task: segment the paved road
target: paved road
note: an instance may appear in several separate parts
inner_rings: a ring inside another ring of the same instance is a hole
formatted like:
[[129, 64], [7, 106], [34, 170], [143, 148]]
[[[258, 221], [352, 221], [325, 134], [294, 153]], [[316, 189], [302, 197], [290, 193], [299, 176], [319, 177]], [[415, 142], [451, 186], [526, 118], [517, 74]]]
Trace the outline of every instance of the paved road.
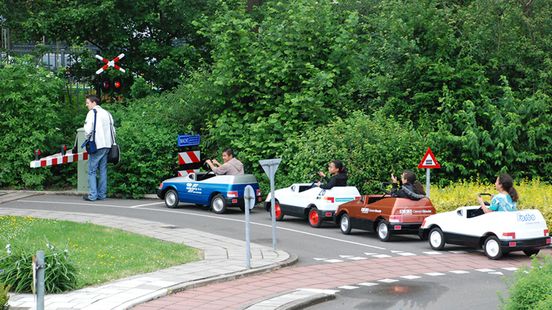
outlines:
[[[298, 266], [318, 266], [322, 269], [333, 268], [334, 264], [368, 260], [376, 258], [391, 258], [410, 257], [414, 258], [433, 257], [445, 254], [467, 255], [461, 254], [471, 250], [460, 247], [448, 247], [446, 252], [433, 252], [426, 242], [422, 242], [415, 236], [399, 236], [392, 242], [382, 243], [372, 234], [361, 231], [355, 231], [350, 235], [343, 235], [340, 230], [330, 223], [325, 224], [322, 228], [311, 228], [305, 221], [289, 217], [284, 221], [278, 223], [278, 248], [297, 255], [299, 259]], [[153, 200], [126, 200], [110, 199], [99, 202], [86, 202], [75, 196], [44, 195], [31, 197], [2, 204], [0, 207], [20, 208], [107, 214], [159, 221], [167, 224], [209, 232], [237, 239], [244, 239], [244, 214], [237, 210], [221, 215], [213, 214], [206, 209], [193, 206], [182, 206], [176, 209], [167, 209], [161, 201]], [[455, 292], [460, 291], [470, 295], [474, 288], [485, 287], [486, 293], [472, 295], [474, 308], [496, 307], [498, 303], [495, 291], [504, 288], [498, 281], [490, 282], [487, 274], [474, 273], [470, 275], [473, 281], [463, 284], [445, 277], [441, 278], [427, 278], [412, 288], [417, 293], [412, 297], [415, 302], [410, 304], [383, 302], [388, 299], [381, 288], [361, 289], [356, 293], [341, 289], [335, 303], [343, 302], [345, 308], [358, 309], [372, 303], [382, 308], [425, 308], [424, 300], [432, 300], [436, 299], [434, 287], [443, 292], [438, 296], [435, 307], [439, 308], [450, 302]], [[272, 242], [271, 237], [271, 223], [269, 214], [262, 209], [255, 209], [252, 214], [251, 241], [260, 244], [270, 246]], [[513, 259], [524, 259], [523, 255], [512, 254]], [[398, 297], [403, 296], [397, 292]]]

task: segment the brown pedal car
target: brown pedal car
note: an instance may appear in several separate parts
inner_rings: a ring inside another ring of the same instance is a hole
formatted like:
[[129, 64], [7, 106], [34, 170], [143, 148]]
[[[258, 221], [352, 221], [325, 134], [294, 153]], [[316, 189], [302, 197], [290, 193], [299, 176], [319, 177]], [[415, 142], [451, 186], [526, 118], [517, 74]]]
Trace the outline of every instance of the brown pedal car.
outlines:
[[340, 205], [335, 213], [334, 218], [341, 230], [345, 234], [349, 234], [352, 228], [377, 232], [378, 238], [382, 241], [388, 241], [392, 234], [418, 234], [422, 223], [425, 218], [436, 213], [436, 211], [428, 197], [420, 200], [413, 200], [405, 198], [398, 198], [387, 195], [363, 195], [360, 200], [354, 200]]

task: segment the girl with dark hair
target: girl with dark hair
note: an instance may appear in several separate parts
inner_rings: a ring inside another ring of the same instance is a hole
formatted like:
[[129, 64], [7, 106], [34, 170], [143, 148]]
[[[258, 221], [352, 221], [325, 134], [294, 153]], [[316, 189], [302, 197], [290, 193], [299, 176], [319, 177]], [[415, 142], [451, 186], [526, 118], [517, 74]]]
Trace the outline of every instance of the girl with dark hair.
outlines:
[[[347, 174], [347, 170], [343, 164], [340, 160], [332, 160], [328, 165], [328, 170], [331, 177], [329, 181], [325, 184], [321, 184], [318, 182], [318, 186], [323, 189], [330, 189], [336, 186], [347, 186], [347, 181], [348, 177]], [[322, 177], [325, 178], [327, 175], [320, 171], [318, 174]]]
[[478, 196], [478, 202], [480, 203], [482, 210], [486, 213], [497, 211], [517, 211], [517, 201], [519, 200], [519, 196], [517, 192], [513, 186], [513, 179], [510, 175], [506, 174], [502, 174], [497, 177], [495, 182], [495, 186], [499, 194], [493, 196], [489, 207], [486, 206], [481, 196]]
[[412, 171], [406, 170], [402, 173], [401, 178], [402, 185], [399, 189], [397, 178], [392, 174], [391, 177], [393, 183], [393, 187], [391, 191], [391, 194], [393, 197], [406, 198], [417, 200], [421, 199], [425, 197], [425, 192], [421, 183], [417, 179], [415, 174]]

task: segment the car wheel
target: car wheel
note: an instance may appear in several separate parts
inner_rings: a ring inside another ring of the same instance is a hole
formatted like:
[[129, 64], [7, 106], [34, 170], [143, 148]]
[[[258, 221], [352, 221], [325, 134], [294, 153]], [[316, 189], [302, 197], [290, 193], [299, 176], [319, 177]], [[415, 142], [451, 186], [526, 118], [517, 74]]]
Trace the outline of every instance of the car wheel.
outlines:
[[165, 194], [164, 200], [167, 207], [170, 208], [175, 208], [178, 206], [179, 202], [179, 198], [177, 193], [176, 190], [172, 189], [169, 189]]
[[339, 225], [341, 230], [343, 234], [350, 234], [352, 227], [351, 228], [350, 217], [347, 215], [349, 214], [344, 213], [340, 218]]
[[309, 211], [308, 215], [308, 219], [310, 226], [316, 228], [320, 227], [322, 222], [318, 213], [318, 209], [316, 207], [312, 207]]
[[390, 240], [391, 236], [391, 234], [389, 230], [389, 227], [386, 221], [384, 220], [380, 220], [377, 225], [376, 230], [377, 228], [377, 235], [380, 240], [384, 242], [386, 242]]
[[211, 209], [214, 213], [219, 214], [225, 213], [226, 209], [226, 202], [223, 196], [219, 194], [218, 194], [214, 196], [211, 201]]
[[487, 257], [494, 260], [499, 259], [503, 256], [503, 251], [500, 245], [500, 243], [499, 239], [495, 236], [490, 236], [485, 240], [484, 244], [483, 249]]
[[525, 249], [527, 250], [523, 250], [524, 254], [530, 257], [530, 256], [535, 255], [537, 255], [540, 251], [540, 249]]
[[446, 242], [445, 241], [444, 235], [442, 231], [439, 227], [436, 227], [430, 230], [428, 237], [429, 243], [432, 249], [437, 250], [442, 250], [444, 247]]

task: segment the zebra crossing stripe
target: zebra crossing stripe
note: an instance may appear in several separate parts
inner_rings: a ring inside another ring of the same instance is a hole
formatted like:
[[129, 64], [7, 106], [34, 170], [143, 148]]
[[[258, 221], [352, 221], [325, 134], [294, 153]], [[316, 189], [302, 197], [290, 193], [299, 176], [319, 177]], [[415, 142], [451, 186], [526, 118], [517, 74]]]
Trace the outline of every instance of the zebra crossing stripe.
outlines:
[[380, 282], [387, 283], [392, 283], [397, 282], [400, 280], [386, 278], [386, 279], [377, 280]]
[[397, 253], [398, 255], [405, 256], [416, 256], [416, 254], [408, 252], [404, 252], [402, 253]]
[[482, 272], [493, 272], [496, 270], [492, 269], [476, 269], [477, 271]]
[[369, 287], [372, 286], [377, 286], [378, 284], [379, 283], [368, 282], [364, 282], [362, 283], [358, 283], [357, 285]]
[[332, 263], [336, 263], [343, 262], [343, 260], [335, 259], [327, 259], [329, 260], [325, 260], [325, 262]]
[[412, 280], [421, 278], [421, 276], [412, 275], [408, 275], [406, 276], [401, 276], [401, 278], [408, 279], [408, 280]]
[[337, 288], [348, 290], [358, 289], [360, 287], [356, 286], [344, 285], [346, 286], [341, 286]]
[[441, 255], [444, 253], [434, 251], [430, 251], [428, 252], [423, 252], [424, 254], [431, 255]]
[[496, 271], [494, 272], [489, 272], [489, 274], [498, 275], [505, 275], [503, 273], [498, 271], [499, 272]]
[[392, 256], [390, 255], [383, 254], [379, 254], [377, 255], [373, 255], [373, 257], [380, 258], [387, 258]]
[[433, 276], [441, 276], [446, 274], [443, 273], [435, 272], [431, 272], [429, 273], [425, 273], [426, 275]]
[[519, 269], [516, 267], [505, 267], [501, 269], [509, 271], [515, 271]]
[[454, 271], [450, 271], [450, 273], [459, 274], [466, 274], [470, 273], [468, 271], [460, 270], [452, 270]]

